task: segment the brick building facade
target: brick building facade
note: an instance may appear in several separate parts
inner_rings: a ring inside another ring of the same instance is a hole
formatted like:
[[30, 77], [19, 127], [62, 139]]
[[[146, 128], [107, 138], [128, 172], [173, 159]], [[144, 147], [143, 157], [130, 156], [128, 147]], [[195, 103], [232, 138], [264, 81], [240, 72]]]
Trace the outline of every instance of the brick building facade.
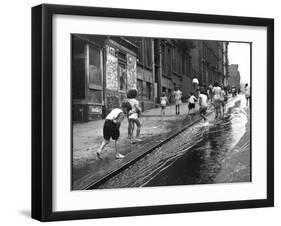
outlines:
[[226, 81], [227, 73], [227, 66], [228, 62], [227, 51], [227, 47], [228, 43], [219, 41], [207, 41], [195, 40], [195, 48], [191, 49], [192, 67], [192, 74], [198, 78], [201, 85], [206, 85], [208, 86], [217, 82], [225, 85]]
[[238, 69], [238, 64], [232, 64], [230, 65], [229, 66], [229, 74], [228, 85], [231, 87], [236, 87], [237, 89], [240, 88], [240, 73]]
[[128, 90], [134, 88], [138, 89], [138, 98], [144, 110], [155, 107], [159, 100], [162, 92], [166, 92], [168, 97], [171, 102], [173, 101], [172, 94], [175, 87], [179, 87], [183, 94], [183, 99], [187, 98], [192, 89], [191, 82], [193, 76], [197, 76], [201, 84], [208, 84], [218, 81], [222, 84], [226, 73], [225, 64], [225, 49], [224, 42], [169, 39], [162, 39], [130, 37], [90, 35], [72, 34], [72, 111], [73, 121], [87, 121], [102, 118], [112, 109], [121, 105], [125, 98]]

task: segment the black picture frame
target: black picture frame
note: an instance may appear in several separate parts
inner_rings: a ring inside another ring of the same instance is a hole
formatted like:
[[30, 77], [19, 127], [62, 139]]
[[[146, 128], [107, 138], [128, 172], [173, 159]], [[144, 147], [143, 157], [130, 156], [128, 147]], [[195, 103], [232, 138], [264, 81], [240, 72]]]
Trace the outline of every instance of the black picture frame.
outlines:
[[[118, 217], [127, 216], [159, 214], [202, 211], [238, 209], [247, 208], [268, 207], [274, 206], [274, 19], [262, 18], [210, 15], [168, 12], [136, 10], [128, 9], [106, 8], [76, 6], [56, 5], [43, 4], [32, 8], [32, 218], [42, 221], [71, 220], [76, 219]], [[52, 117], [53, 105], [52, 100], [53, 96], [52, 91], [53, 84], [52, 73], [52, 19], [55, 14], [105, 17], [116, 18], [141, 19], [152, 20], [174, 21], [234, 25], [261, 26], [267, 28], [267, 128], [267, 198], [265, 199], [202, 203], [188, 204], [173, 204], [169, 205], [103, 209], [83, 210], [77, 210], [61, 212], [54, 212], [52, 209], [52, 187], [53, 183], [52, 178]]]

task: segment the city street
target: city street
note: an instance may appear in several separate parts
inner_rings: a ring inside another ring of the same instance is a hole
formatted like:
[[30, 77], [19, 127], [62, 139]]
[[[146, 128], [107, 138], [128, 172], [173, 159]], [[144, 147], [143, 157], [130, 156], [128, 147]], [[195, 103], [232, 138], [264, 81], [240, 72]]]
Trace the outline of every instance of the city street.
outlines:
[[210, 125], [206, 126], [201, 122], [194, 125], [183, 132], [136, 163], [131, 167], [125, 170], [102, 185], [98, 188], [138, 187], [145, 186], [162, 186], [177, 185], [200, 184], [225, 183], [236, 182], [251, 182], [251, 177], [250, 162], [251, 157], [250, 144], [250, 115], [249, 108], [245, 106], [245, 99], [244, 95], [239, 95], [238, 100], [229, 105], [228, 112], [225, 118], [220, 120], [215, 121], [212, 113], [208, 118], [210, 121]]
[[182, 115], [175, 116], [174, 105], [168, 108], [165, 117], [160, 118], [158, 114], [160, 109], [158, 108], [147, 111], [142, 114], [142, 136], [143, 142], [131, 145], [127, 138], [127, 124], [126, 119], [121, 127], [120, 152], [126, 156], [122, 160], [114, 158], [114, 141], [107, 147], [102, 160], [97, 159], [95, 152], [102, 139], [101, 131], [102, 126], [96, 126], [99, 121], [74, 125], [74, 133], [81, 136], [74, 136], [73, 173], [73, 189], [110, 188], [149, 186], [214, 183], [227, 182], [241, 182], [250, 181], [250, 133], [249, 110], [245, 105], [245, 95], [239, 95], [227, 103], [227, 113], [223, 119], [215, 120], [213, 112], [209, 110], [208, 119], [210, 123], [207, 127], [197, 114], [186, 116], [186, 106], [182, 105]]
[[[140, 137], [144, 141], [134, 144], [130, 144], [127, 131], [128, 125], [127, 119], [123, 121], [120, 128], [120, 136], [118, 145], [120, 154], [126, 155], [124, 159], [115, 159], [114, 143], [112, 140], [102, 153], [102, 160], [98, 159], [96, 153], [103, 139], [102, 130], [104, 120], [93, 121], [86, 123], [73, 124], [73, 173], [72, 177], [73, 183], [73, 189], [84, 189], [93, 182], [98, 181], [106, 176], [119, 169], [150, 151], [156, 146], [164, 142], [170, 137], [190, 124], [202, 118], [197, 114], [187, 115], [187, 105], [182, 103], [180, 115], [175, 115], [175, 106], [171, 105], [167, 107], [165, 116], [160, 117], [160, 108], [153, 108], [142, 113], [140, 119], [142, 127]], [[197, 105], [195, 111], [199, 110]]]

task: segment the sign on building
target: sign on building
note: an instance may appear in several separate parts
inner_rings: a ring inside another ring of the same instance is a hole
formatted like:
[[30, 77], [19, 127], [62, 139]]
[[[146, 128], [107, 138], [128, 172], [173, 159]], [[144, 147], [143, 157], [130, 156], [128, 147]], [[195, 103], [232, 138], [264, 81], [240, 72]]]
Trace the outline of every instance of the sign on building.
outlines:
[[107, 47], [108, 49], [107, 53], [106, 68], [106, 85], [107, 89], [116, 90], [118, 89], [118, 73], [117, 69], [118, 65], [118, 61], [117, 56], [116, 58], [114, 54], [112, 54], [113, 49], [112, 51], [111, 49], [113, 48]]

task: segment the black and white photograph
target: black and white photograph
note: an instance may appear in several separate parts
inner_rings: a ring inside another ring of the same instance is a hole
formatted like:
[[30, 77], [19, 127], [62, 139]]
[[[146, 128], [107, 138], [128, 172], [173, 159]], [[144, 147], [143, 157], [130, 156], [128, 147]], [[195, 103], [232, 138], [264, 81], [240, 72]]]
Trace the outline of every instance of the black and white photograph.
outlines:
[[1, 15], [2, 28], [1, 43], [1, 148], [1, 226], [37, 226], [44, 222], [62, 226], [76, 225], [83, 226], [150, 226], [213, 225], [219, 226], [264, 225], [280, 221], [281, 197], [278, 193], [281, 187], [281, 151], [281, 116], [280, 93], [278, 88], [281, 83], [281, 44], [281, 25], [281, 16], [278, 1], [259, 1], [257, 5], [250, 1], [238, 0], [229, 3], [221, 0], [174, 1], [128, 0], [83, 1], [71, 0], [25, 1], [3, 1]]
[[159, 38], [71, 33], [71, 112], [72, 135], [71, 148], [71, 190], [131, 188], [229, 183], [243, 183], [252, 181], [251, 170], [251, 115], [252, 43], [241, 41]]
[[217, 15], [132, 9], [43, 4], [32, 8], [32, 211], [32, 218], [42, 221], [67, 220], [131, 216], [267, 207], [274, 206], [274, 136], [274, 91], [274, 20], [269, 18]]

